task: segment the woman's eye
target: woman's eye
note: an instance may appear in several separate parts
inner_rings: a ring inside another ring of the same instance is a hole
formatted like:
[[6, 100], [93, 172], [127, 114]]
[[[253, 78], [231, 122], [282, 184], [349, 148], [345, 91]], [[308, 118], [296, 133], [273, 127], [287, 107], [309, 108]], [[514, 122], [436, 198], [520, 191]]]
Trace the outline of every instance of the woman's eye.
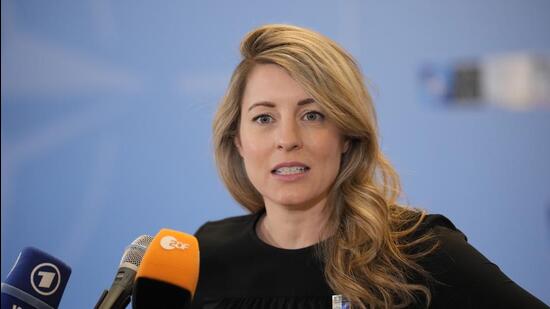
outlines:
[[260, 124], [267, 124], [271, 122], [272, 122], [273, 118], [269, 115], [265, 114], [261, 114], [263, 115], [259, 115], [253, 118], [253, 122], [254, 121]]
[[304, 120], [311, 121], [323, 120], [325, 116], [318, 112], [307, 112], [303, 117]]

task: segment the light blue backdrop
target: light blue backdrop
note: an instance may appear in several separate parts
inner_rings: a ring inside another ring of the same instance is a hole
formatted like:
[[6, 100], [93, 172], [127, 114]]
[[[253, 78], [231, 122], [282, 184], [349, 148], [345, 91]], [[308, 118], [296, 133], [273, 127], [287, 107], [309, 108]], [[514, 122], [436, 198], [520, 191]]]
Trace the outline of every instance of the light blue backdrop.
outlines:
[[239, 59], [238, 44], [244, 33], [264, 23], [291, 23], [315, 29], [342, 43], [358, 60], [370, 82], [379, 115], [383, 148], [401, 174], [408, 202], [449, 217], [468, 236], [470, 241], [514, 280], [549, 304], [550, 300], [550, 137], [550, 111], [541, 110], [521, 112], [484, 108], [433, 108], [419, 100], [416, 75], [423, 61], [448, 61], [516, 50], [550, 51], [550, 2], [545, 0], [425, 1], [281, 1], [260, 2], [244, 1], [2, 1], [1, 194], [2, 253], [1, 274], [3, 280], [21, 248], [32, 244], [71, 264], [73, 272], [61, 304], [61, 308], [92, 308], [102, 290], [110, 285], [124, 248], [140, 234], [155, 234], [162, 226], [191, 233], [205, 221], [245, 213], [230, 197], [216, 175], [211, 150], [211, 118], [231, 73]]

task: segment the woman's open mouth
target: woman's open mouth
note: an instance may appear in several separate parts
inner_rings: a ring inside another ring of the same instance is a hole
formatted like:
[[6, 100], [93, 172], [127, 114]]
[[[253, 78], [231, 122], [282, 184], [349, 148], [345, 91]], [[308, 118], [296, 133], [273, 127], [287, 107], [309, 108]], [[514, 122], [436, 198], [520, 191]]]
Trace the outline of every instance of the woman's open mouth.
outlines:
[[295, 166], [291, 167], [282, 167], [272, 170], [272, 173], [278, 175], [291, 175], [304, 173], [310, 169], [309, 167], [305, 166]]

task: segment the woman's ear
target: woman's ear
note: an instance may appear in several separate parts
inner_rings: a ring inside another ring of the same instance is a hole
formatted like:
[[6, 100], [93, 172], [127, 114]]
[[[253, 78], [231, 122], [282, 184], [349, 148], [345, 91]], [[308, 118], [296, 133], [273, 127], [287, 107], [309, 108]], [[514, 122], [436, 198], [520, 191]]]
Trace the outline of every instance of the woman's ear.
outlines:
[[237, 135], [236, 135], [233, 140], [234, 144], [238, 151], [241, 157], [242, 157], [242, 147], [240, 139], [241, 138]]

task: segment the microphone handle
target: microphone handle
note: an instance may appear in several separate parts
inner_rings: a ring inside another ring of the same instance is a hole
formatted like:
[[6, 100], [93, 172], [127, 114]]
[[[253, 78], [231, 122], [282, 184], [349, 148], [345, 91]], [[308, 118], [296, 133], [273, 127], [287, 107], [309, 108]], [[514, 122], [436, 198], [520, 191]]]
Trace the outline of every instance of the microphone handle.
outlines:
[[99, 309], [100, 306], [103, 301], [108, 293], [108, 290], [104, 290], [101, 295], [98, 301], [94, 307], [94, 309]]
[[106, 295], [102, 298], [100, 303], [97, 309], [123, 309], [127, 306], [130, 301], [130, 297], [132, 293], [133, 285], [136, 272], [132, 269], [125, 267], [120, 267], [119, 270], [111, 287], [108, 291]]

